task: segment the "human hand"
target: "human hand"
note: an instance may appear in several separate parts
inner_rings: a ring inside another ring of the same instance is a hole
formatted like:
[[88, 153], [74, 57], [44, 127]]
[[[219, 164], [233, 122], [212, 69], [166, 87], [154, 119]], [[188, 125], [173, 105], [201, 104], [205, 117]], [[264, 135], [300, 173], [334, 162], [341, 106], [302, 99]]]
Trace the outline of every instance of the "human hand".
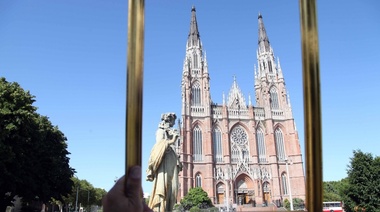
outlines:
[[[135, 166], [130, 168], [127, 180], [124, 176], [117, 181], [115, 185], [114, 185], [103, 199], [102, 201], [103, 205], [103, 212], [123, 212], [127, 211], [146, 212], [153, 212], [145, 203], [144, 201], [141, 201], [142, 190], [141, 185], [141, 167]], [[125, 179], [126, 180], [126, 187], [125, 184]]]

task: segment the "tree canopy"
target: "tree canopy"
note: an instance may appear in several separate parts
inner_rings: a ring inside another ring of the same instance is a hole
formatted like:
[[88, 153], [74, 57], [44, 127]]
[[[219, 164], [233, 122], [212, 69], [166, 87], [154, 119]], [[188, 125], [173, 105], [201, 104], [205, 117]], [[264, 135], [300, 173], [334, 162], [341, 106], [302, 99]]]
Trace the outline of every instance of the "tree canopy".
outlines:
[[52, 198], [59, 200], [70, 192], [73, 184], [71, 178], [75, 172], [69, 165], [69, 153], [67, 150], [66, 138], [62, 132], [57, 127], [52, 124], [48, 118], [37, 113], [37, 109], [33, 104], [35, 101], [35, 96], [31, 95], [29, 91], [25, 91], [18, 83], [14, 83], [7, 82], [5, 78], [0, 78], [0, 181], [0, 210], [4, 211], [6, 206], [11, 204], [10, 200], [16, 195], [23, 198], [23, 202], [34, 201], [47, 202]]
[[[75, 208], [76, 200], [78, 200], [78, 206], [80, 204], [86, 208], [92, 205], [96, 205], [101, 206], [102, 204], [102, 199], [105, 195], [107, 193], [104, 189], [98, 188], [96, 188], [90, 183], [86, 180], [81, 180], [77, 178], [73, 177], [72, 176], [73, 185], [69, 195], [62, 200], [66, 203], [66, 204], [71, 206], [71, 208]], [[77, 199], [77, 195], [78, 193], [78, 197]]]
[[180, 202], [184, 210], [188, 210], [195, 206], [202, 209], [202, 208], [206, 208], [213, 207], [211, 200], [208, 196], [208, 194], [200, 187], [194, 187], [196, 188], [191, 188], [187, 194]]
[[[305, 207], [305, 203], [303, 199], [298, 198], [294, 198], [292, 199], [293, 205], [293, 209], [296, 210], [303, 210]], [[285, 199], [284, 202], [284, 206], [289, 212], [290, 208], [290, 201], [289, 199]]]
[[347, 183], [347, 178], [344, 178], [344, 179], [337, 181], [329, 181], [323, 182], [323, 200], [324, 202], [335, 201], [342, 201], [343, 189], [346, 187]]
[[375, 157], [369, 153], [364, 153], [359, 150], [355, 150], [348, 166], [347, 172], [348, 176], [347, 179], [347, 184], [343, 187], [342, 191], [342, 195], [345, 207], [345, 211], [349, 212], [356, 211], [362, 211], [363, 209], [368, 212], [376, 211], [380, 211], [380, 157]]

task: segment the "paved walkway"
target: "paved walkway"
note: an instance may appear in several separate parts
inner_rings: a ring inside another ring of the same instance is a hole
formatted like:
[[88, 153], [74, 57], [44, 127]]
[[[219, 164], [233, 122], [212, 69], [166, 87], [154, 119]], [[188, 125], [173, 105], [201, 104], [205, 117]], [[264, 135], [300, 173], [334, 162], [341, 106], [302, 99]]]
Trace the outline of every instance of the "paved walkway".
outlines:
[[238, 205], [240, 206], [236, 206], [236, 212], [250, 212], [271, 211], [286, 211], [286, 209], [284, 208], [277, 208], [277, 207], [273, 205], [269, 205], [268, 207], [259, 207], [261, 206], [256, 207], [252, 207], [252, 205]]
[[236, 212], [247, 212], [264, 211], [283, 211], [283, 208], [278, 208], [274, 206], [262, 207], [246, 207], [238, 206]]

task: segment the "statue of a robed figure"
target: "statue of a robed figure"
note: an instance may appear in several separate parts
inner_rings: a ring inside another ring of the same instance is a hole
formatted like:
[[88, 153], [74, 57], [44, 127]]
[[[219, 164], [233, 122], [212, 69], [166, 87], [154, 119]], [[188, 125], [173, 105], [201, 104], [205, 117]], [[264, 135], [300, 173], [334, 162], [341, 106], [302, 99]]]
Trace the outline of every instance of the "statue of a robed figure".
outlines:
[[179, 137], [178, 131], [173, 128], [177, 116], [173, 113], [166, 113], [161, 115], [161, 121], [156, 132], [156, 142], [152, 149], [148, 163], [147, 176], [147, 181], [153, 181], [153, 187], [148, 206], [156, 212], [163, 212], [172, 211], [177, 198], [178, 184], [178, 174], [182, 167], [175, 150], [175, 143]]

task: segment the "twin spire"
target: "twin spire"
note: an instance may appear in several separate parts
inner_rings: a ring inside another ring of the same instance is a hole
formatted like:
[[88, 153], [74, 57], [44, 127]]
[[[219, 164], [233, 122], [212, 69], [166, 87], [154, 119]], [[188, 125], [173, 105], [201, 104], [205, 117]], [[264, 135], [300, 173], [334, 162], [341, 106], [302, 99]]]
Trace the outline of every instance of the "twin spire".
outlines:
[[[196, 16], [196, 10], [194, 6], [192, 6], [191, 13], [190, 30], [188, 35], [187, 44], [187, 49], [189, 50], [194, 48], [202, 49], [198, 28]], [[229, 107], [240, 108], [246, 108], [246, 102], [244, 97], [238, 85], [234, 76], [234, 81], [229, 93], [228, 99], [228, 103], [227, 103]], [[270, 47], [270, 43], [266, 32], [261, 13], [259, 13], [258, 18], [258, 42], [259, 52], [263, 53], [264, 52], [269, 52], [271, 48]], [[251, 104], [250, 100], [248, 104]], [[225, 101], [224, 98], [223, 96], [223, 101]]]
[[262, 17], [261, 13], [259, 13], [258, 20], [258, 24], [259, 28], [258, 29], [258, 41], [259, 51], [262, 52], [266, 51], [270, 51], [270, 43], [267, 35], [266, 32]]
[[[188, 48], [194, 46], [202, 47], [201, 46], [200, 37], [198, 29], [197, 21], [196, 16], [196, 10], [194, 6], [193, 5], [191, 11], [192, 15], [191, 16], [190, 29], [188, 37], [188, 42], [187, 44]], [[270, 51], [270, 44], [266, 31], [261, 13], [259, 13], [258, 18], [258, 45], [260, 50], [261, 51], [259, 52]]]
[[194, 46], [201, 47], [200, 37], [197, 24], [196, 14], [196, 10], [194, 6], [193, 6], [191, 10], [192, 15], [191, 18], [190, 27], [190, 31], [188, 36], [188, 40], [187, 47], [189, 48]]

